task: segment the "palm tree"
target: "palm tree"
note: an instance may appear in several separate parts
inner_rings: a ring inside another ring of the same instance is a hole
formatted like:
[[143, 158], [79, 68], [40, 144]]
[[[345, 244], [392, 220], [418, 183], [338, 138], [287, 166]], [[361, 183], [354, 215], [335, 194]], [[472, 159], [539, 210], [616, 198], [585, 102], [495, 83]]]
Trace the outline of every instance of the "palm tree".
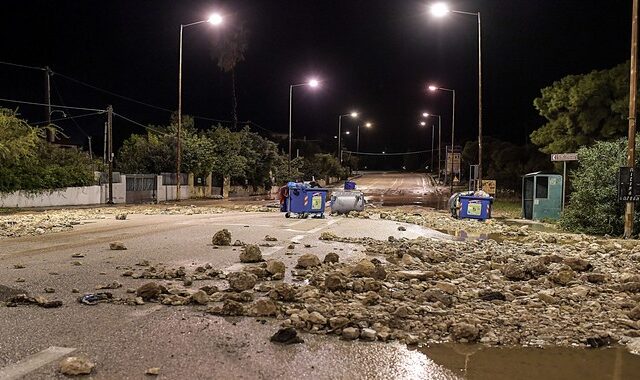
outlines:
[[235, 73], [236, 65], [246, 59], [244, 55], [248, 47], [248, 32], [244, 25], [239, 26], [219, 36], [214, 42], [214, 49], [213, 58], [217, 60], [218, 67], [225, 73], [231, 73], [232, 87], [232, 112], [233, 128], [236, 129], [238, 121], [237, 102]]

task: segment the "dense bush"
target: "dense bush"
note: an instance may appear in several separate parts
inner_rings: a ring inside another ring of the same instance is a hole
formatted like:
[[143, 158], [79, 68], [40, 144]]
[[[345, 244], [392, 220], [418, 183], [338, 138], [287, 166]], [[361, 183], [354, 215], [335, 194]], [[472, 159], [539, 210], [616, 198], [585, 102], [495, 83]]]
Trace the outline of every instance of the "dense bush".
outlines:
[[[561, 227], [569, 231], [593, 234], [599, 234], [622, 235], [624, 228], [624, 223], [623, 219], [625, 203], [617, 201], [617, 184], [619, 167], [626, 166], [626, 138], [617, 141], [605, 142], [597, 142], [593, 146], [580, 148], [578, 152], [579, 158], [579, 167], [571, 173], [571, 179], [574, 189], [570, 196], [570, 200], [561, 217], [559, 223]], [[639, 229], [638, 220], [640, 214], [636, 211], [635, 218], [635, 234]]]
[[73, 149], [65, 149], [47, 143], [42, 137], [43, 133], [40, 129], [30, 126], [14, 112], [0, 109], [0, 192], [10, 192], [18, 190], [36, 191], [76, 186], [84, 186], [93, 184], [93, 176], [92, 163], [88, 155], [83, 152]]

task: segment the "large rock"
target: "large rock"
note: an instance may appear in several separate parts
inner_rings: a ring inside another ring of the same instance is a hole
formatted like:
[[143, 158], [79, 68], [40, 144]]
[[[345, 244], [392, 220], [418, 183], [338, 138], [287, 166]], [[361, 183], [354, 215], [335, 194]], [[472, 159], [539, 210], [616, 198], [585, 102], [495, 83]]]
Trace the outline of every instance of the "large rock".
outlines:
[[570, 267], [566, 267], [552, 273], [548, 276], [550, 280], [556, 284], [560, 285], [565, 286], [572, 282], [576, 278], [575, 273]]
[[144, 300], [148, 300], [157, 298], [162, 292], [162, 287], [155, 282], [150, 282], [143, 285], [136, 289], [136, 295], [140, 297]]
[[335, 273], [333, 274], [329, 274], [325, 279], [325, 287], [327, 290], [334, 291], [339, 291], [344, 289], [344, 283], [345, 281], [341, 275]]
[[295, 301], [296, 297], [296, 291], [295, 287], [290, 284], [284, 283], [278, 283], [269, 293], [269, 297], [274, 300], [288, 302]]
[[357, 328], [352, 327], [348, 327], [342, 330], [342, 338], [346, 340], [354, 340], [358, 338], [360, 334], [359, 329]]
[[244, 272], [232, 272], [227, 277], [229, 284], [230, 289], [234, 291], [239, 292], [252, 289], [256, 284], [257, 280], [257, 276], [253, 274]]
[[324, 326], [327, 322], [327, 320], [323, 315], [316, 311], [310, 313], [308, 318], [307, 320], [312, 323], [317, 325], [321, 325]]
[[255, 316], [275, 316], [277, 311], [276, 304], [272, 300], [263, 298], [255, 301], [253, 305], [253, 309]]
[[374, 330], [369, 328], [363, 328], [360, 334], [360, 339], [363, 340], [368, 341], [372, 341], [376, 340], [377, 334], [378, 333]]
[[284, 274], [286, 269], [286, 268], [285, 264], [281, 261], [273, 260], [269, 260], [268, 262], [267, 260], [267, 265], [266, 270], [272, 275], [279, 274], [277, 273]]
[[261, 252], [260, 248], [256, 245], [248, 244], [250, 245], [246, 245], [240, 254], [239, 258], [242, 263], [252, 263], [259, 262], [263, 261]]
[[230, 246], [231, 244], [231, 232], [226, 229], [222, 229], [214, 234], [212, 238], [212, 244], [215, 246]]
[[198, 290], [198, 291], [192, 294], [191, 296], [191, 300], [195, 303], [202, 305], [206, 305], [207, 304], [209, 300], [209, 296], [206, 292], [202, 290]]
[[278, 330], [270, 339], [271, 342], [289, 344], [304, 343], [304, 340], [297, 335], [297, 331], [292, 327], [288, 327]]
[[321, 264], [320, 260], [316, 255], [310, 254], [305, 254], [300, 257], [299, 258], [297, 263], [296, 268], [301, 268], [305, 269], [315, 267], [320, 265]]
[[576, 257], [570, 257], [563, 260], [564, 264], [568, 265], [572, 270], [580, 272], [581, 271], [587, 271], [592, 269], [592, 266], [590, 262], [586, 260]]
[[631, 320], [640, 320], [640, 305], [638, 305], [628, 312], [627, 314]]
[[373, 277], [376, 269], [375, 265], [369, 260], [363, 259], [352, 269], [352, 275], [359, 277]]
[[79, 356], [81, 357], [68, 357], [62, 360], [59, 364], [60, 372], [65, 375], [72, 376], [83, 375], [87, 375], [91, 373], [95, 366], [95, 364], [85, 357]]
[[506, 264], [502, 269], [502, 274], [508, 279], [514, 281], [520, 281], [526, 279], [526, 273], [523, 268], [519, 265], [514, 263]]

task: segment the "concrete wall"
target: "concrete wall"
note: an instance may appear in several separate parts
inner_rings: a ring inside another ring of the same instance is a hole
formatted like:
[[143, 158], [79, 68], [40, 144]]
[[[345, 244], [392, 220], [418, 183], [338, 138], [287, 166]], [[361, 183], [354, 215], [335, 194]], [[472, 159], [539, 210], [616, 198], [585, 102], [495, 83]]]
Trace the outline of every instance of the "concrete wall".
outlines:
[[101, 204], [102, 191], [101, 186], [88, 186], [86, 187], [72, 187], [63, 189], [41, 192], [43, 193], [31, 193], [20, 191], [0, 194], [0, 207], [47, 207], [58, 206]]

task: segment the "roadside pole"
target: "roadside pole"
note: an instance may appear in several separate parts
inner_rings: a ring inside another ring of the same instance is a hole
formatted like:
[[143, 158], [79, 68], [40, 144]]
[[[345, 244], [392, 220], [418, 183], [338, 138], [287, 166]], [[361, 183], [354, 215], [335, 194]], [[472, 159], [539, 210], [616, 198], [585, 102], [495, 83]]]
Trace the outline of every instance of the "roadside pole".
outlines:
[[[631, 168], [635, 168], [635, 145], [636, 123], [636, 106], [637, 84], [637, 41], [638, 37], [637, 33], [638, 13], [638, 0], [633, 0], [632, 25], [631, 53], [630, 66], [630, 94], [629, 105], [628, 128], [627, 166]], [[624, 225], [624, 238], [631, 238], [633, 233], [634, 215], [634, 201], [627, 201], [625, 210]]]
[[108, 199], [107, 204], [113, 204], [113, 187], [112, 189], [113, 181], [113, 164], [112, 141], [112, 132], [113, 108], [111, 104], [107, 107], [108, 141], [107, 147], [108, 149], [108, 161], [109, 165], [108, 170]]

